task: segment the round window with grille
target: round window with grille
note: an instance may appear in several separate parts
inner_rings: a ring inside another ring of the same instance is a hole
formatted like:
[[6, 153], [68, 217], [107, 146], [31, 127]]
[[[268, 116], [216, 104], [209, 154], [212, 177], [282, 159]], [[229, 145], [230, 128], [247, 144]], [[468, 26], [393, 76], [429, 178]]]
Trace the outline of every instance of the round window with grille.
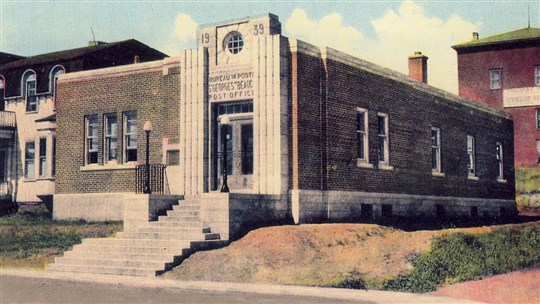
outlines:
[[229, 53], [234, 54], [238, 54], [243, 48], [244, 44], [244, 40], [241, 34], [237, 32], [232, 32], [226, 37], [225, 42], [225, 47], [228, 51]]

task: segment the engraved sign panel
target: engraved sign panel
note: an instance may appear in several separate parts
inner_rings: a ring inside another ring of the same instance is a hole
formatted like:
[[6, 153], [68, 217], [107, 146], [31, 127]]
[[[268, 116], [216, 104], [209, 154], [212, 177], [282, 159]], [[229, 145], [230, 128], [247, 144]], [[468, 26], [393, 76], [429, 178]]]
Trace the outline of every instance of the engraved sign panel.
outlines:
[[226, 71], [214, 72], [209, 75], [208, 84], [208, 89], [209, 101], [212, 102], [235, 101], [249, 99], [253, 98], [254, 87], [253, 78], [253, 72], [248, 70], [243, 71], [239, 70], [232, 70], [230, 71]]
[[526, 87], [524, 88], [508, 89], [503, 91], [503, 106], [506, 108], [515, 107], [536, 106], [540, 105], [540, 87]]

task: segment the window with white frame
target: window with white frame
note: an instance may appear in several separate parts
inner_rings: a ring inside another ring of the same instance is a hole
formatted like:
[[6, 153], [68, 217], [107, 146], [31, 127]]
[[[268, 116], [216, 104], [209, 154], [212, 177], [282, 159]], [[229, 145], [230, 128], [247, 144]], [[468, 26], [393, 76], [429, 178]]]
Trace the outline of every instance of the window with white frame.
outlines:
[[29, 112], [33, 112], [37, 111], [38, 103], [38, 99], [36, 91], [36, 75], [32, 72], [25, 80], [25, 91], [26, 107], [26, 111]]
[[503, 147], [501, 143], [497, 141], [496, 146], [496, 155], [498, 167], [498, 172], [497, 179], [500, 180], [504, 180], [504, 175], [503, 168], [504, 170], [503, 163]]
[[5, 109], [4, 92], [4, 80], [0, 78], [0, 111], [4, 111]]
[[35, 143], [34, 141], [30, 141], [25, 143], [25, 178], [34, 178], [35, 176]]
[[389, 144], [388, 133], [389, 129], [388, 122], [388, 115], [383, 113], [379, 113], [377, 117], [378, 121], [378, 130], [379, 152], [379, 162], [385, 164], [389, 164]]
[[431, 143], [432, 165], [432, 172], [437, 173], [441, 173], [441, 150], [440, 129], [438, 128], [432, 127], [431, 130]]
[[105, 128], [104, 132], [105, 136], [104, 159], [106, 163], [113, 162], [117, 161], [118, 156], [117, 155], [118, 130], [117, 127], [117, 114], [106, 114], [104, 117], [104, 124]]
[[535, 82], [536, 86], [540, 86], [540, 66], [536, 66], [538, 67], [535, 67]]
[[540, 130], [540, 109], [536, 109], [536, 122], [537, 130]]
[[58, 79], [60, 76], [61, 75], [65, 73], [65, 71], [63, 67], [61, 66], [56, 66], [51, 70], [50, 81], [50, 91], [52, 96], [54, 97], [56, 96], [56, 92]]
[[369, 149], [368, 142], [368, 112], [366, 109], [358, 108], [357, 107], [356, 120], [357, 146], [357, 159], [364, 162], [368, 162]]
[[40, 138], [39, 141], [39, 177], [43, 177], [47, 176], [47, 142], [46, 138]]
[[133, 162], [137, 161], [137, 116], [136, 112], [128, 112], [124, 114], [124, 162]]
[[502, 77], [501, 73], [501, 69], [492, 69], [488, 72], [490, 72], [490, 88], [493, 89], [500, 89], [502, 84], [502, 80], [501, 77]]
[[468, 175], [471, 176], [476, 176], [475, 152], [475, 140], [474, 136], [468, 135], [467, 136], [467, 144], [468, 164]]
[[98, 115], [91, 115], [86, 117], [85, 122], [86, 128], [85, 141], [86, 145], [85, 152], [85, 164], [97, 164], [98, 162]]

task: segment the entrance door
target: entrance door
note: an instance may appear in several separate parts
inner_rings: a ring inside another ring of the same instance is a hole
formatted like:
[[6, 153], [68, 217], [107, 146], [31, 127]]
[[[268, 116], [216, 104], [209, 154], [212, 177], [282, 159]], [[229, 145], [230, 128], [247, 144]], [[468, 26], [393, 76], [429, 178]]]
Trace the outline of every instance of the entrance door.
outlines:
[[254, 168], [253, 155], [253, 123], [251, 117], [233, 117], [228, 125], [224, 126], [219, 123], [218, 151], [217, 156], [219, 185], [218, 189], [220, 189], [223, 182], [223, 145], [225, 140], [227, 154], [226, 161], [228, 186], [231, 191], [236, 190], [244, 190], [248, 191], [252, 189], [253, 185], [253, 172]]

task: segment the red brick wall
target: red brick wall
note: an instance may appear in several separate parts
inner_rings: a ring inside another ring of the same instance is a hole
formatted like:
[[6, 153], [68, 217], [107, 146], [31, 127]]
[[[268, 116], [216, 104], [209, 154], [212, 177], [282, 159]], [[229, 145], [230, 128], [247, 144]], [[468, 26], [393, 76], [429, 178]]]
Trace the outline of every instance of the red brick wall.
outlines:
[[[328, 60], [326, 82], [322, 76], [325, 72], [320, 59], [299, 53], [298, 62], [299, 140], [300, 170], [300, 189], [320, 189], [425, 195], [514, 199], [514, 189], [512, 121], [449, 101], [416, 88], [422, 84], [413, 86], [339, 63]], [[356, 107], [369, 109], [369, 158], [373, 169], [357, 168]], [[394, 170], [382, 170], [377, 167], [378, 151], [377, 112], [387, 113], [389, 118], [390, 163]], [[430, 136], [432, 127], [441, 128], [442, 170], [446, 177], [432, 177]], [[469, 133], [476, 138], [476, 159], [478, 182], [467, 178], [467, 152], [466, 137]], [[495, 143], [501, 140], [505, 152], [504, 165], [506, 183], [497, 183], [497, 162], [495, 156]], [[321, 129], [321, 105], [326, 105], [327, 131]], [[322, 154], [328, 155], [327, 163], [320, 164]], [[323, 101], [324, 92], [320, 88], [327, 90], [327, 102]], [[319, 142], [327, 138], [326, 146]], [[323, 168], [329, 168], [325, 176]]]
[[[459, 95], [474, 100], [481, 102], [497, 109], [502, 109], [503, 93], [503, 89], [507, 89], [525, 87], [531, 87], [536, 86], [534, 76], [534, 67], [540, 65], [540, 47], [526, 47], [528, 48], [504, 49], [488, 50], [481, 52], [458, 53], [458, 69]], [[502, 69], [502, 85], [501, 89], [491, 90], [489, 70], [494, 68], [498, 68]]]
[[170, 138], [170, 142], [178, 142], [178, 116], [179, 76], [178, 72], [164, 76], [160, 68], [156, 71], [116, 76], [100, 76], [90, 79], [60, 82], [58, 86], [57, 97], [57, 166], [56, 193], [134, 192], [135, 170], [113, 170], [83, 171], [85, 153], [84, 149], [85, 115], [97, 114], [99, 121], [99, 152], [98, 156], [99, 164], [103, 165], [103, 115], [109, 113], [117, 113], [119, 134], [118, 139], [119, 163], [122, 163], [123, 139], [123, 113], [129, 111], [136, 111], [138, 122], [138, 144], [137, 159], [139, 163], [144, 163], [146, 141], [143, 126], [145, 121], [150, 120], [154, 126], [150, 138], [150, 163], [162, 163], [162, 139], [166, 137]]
[[538, 165], [538, 159], [540, 156], [537, 151], [536, 141], [540, 138], [540, 132], [537, 128], [536, 121], [536, 111], [540, 109], [536, 107], [528, 107], [524, 108], [518, 108], [510, 109], [514, 119], [515, 137], [515, 157], [516, 161], [515, 165], [518, 167], [534, 167]]

